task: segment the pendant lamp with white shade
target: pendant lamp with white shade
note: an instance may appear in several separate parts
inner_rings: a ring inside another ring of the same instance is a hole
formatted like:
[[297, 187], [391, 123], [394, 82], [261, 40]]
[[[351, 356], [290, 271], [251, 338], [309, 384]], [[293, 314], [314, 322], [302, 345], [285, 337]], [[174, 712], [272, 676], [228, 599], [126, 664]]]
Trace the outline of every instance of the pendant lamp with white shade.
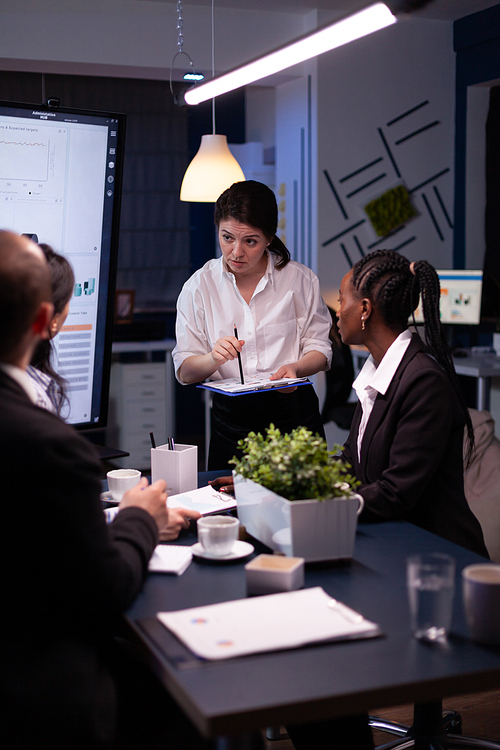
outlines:
[[222, 192], [235, 182], [245, 180], [245, 176], [235, 157], [230, 152], [225, 134], [202, 135], [200, 148], [188, 167], [181, 185], [180, 197], [181, 201], [206, 202], [215, 202]]
[[[215, 121], [215, 100], [212, 98], [212, 120], [213, 134], [202, 136], [199, 150], [187, 168], [181, 185], [180, 196], [180, 201], [199, 202], [215, 202], [221, 194], [235, 182], [246, 180], [243, 171], [235, 158], [230, 152], [225, 135], [216, 134]], [[215, 73], [214, 48], [214, 0], [212, 0], [212, 79]]]

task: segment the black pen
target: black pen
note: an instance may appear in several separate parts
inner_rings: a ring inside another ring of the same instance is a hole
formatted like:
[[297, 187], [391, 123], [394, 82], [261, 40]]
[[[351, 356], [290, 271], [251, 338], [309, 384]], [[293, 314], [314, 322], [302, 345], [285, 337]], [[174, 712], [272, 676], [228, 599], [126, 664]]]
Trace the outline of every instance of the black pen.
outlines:
[[[244, 385], [243, 368], [242, 369], [241, 355], [239, 351], [238, 350], [237, 354], [239, 369], [240, 374], [241, 384]], [[238, 335], [236, 324], [234, 324], [234, 334], [237, 339], [239, 338]]]
[[156, 445], [153, 432], [150, 432], [150, 436], [151, 444], [153, 449], [156, 449]]

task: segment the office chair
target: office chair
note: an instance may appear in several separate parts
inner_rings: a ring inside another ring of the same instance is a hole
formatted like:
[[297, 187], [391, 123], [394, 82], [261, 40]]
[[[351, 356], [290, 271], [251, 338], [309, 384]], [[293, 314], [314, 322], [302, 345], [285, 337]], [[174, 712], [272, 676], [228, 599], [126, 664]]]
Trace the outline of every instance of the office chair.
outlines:
[[487, 750], [500, 750], [500, 742], [485, 739], [462, 736], [462, 722], [460, 714], [454, 711], [443, 711], [441, 700], [427, 703], [414, 705], [414, 719], [411, 727], [370, 716], [369, 721], [370, 727], [400, 737], [388, 743], [377, 746], [377, 750], [406, 750], [406, 748], [414, 748], [418, 750], [450, 750], [454, 748], [477, 748]]
[[354, 367], [352, 354], [349, 346], [342, 342], [337, 331], [337, 316], [333, 308], [328, 308], [332, 319], [332, 324], [329, 335], [332, 346], [332, 361], [331, 368], [325, 373], [326, 393], [321, 415], [323, 424], [333, 421], [342, 429], [349, 430], [356, 406], [356, 403], [347, 403], [350, 395], [354, 378]]

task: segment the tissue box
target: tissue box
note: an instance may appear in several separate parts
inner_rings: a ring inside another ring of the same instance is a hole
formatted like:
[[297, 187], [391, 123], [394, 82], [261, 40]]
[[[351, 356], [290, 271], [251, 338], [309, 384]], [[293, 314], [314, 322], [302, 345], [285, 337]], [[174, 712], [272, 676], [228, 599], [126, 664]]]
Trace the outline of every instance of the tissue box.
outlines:
[[182, 493], [197, 489], [198, 485], [198, 446], [187, 445], [176, 443], [174, 451], [170, 450], [166, 444], [151, 450], [151, 468], [152, 482], [163, 478], [167, 484], [167, 491], [169, 495]]
[[245, 565], [247, 588], [248, 593], [259, 594], [267, 594], [294, 590], [299, 589], [304, 585], [304, 559], [296, 557], [287, 557], [275, 555], [261, 554]]

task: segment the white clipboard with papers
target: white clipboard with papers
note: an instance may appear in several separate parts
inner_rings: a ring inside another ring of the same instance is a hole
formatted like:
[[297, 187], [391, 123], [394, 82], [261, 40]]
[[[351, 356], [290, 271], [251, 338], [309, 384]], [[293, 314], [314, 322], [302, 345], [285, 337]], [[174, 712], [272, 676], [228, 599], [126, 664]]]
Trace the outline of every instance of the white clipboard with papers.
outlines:
[[[172, 612], [159, 612], [156, 617], [172, 632], [197, 656], [209, 660], [225, 659], [254, 653], [280, 650], [298, 647], [318, 642], [375, 637], [382, 634], [378, 625], [367, 620], [363, 616], [329, 596], [320, 586], [296, 591], [244, 599]], [[262, 623], [262, 627], [256, 627], [255, 623]]]
[[167, 500], [167, 507], [180, 507], [198, 511], [203, 515], [207, 515], [224, 512], [236, 508], [236, 501], [234, 497], [229, 494], [218, 492], [209, 485], [195, 490], [169, 496]]
[[243, 395], [260, 391], [265, 391], [288, 388], [293, 386], [297, 386], [311, 384], [311, 382], [307, 377], [297, 378], [286, 378], [274, 380], [270, 380], [268, 375], [257, 375], [257, 376], [245, 378], [244, 384], [237, 378], [230, 378], [219, 380], [207, 381], [198, 385], [196, 387], [231, 396]]

